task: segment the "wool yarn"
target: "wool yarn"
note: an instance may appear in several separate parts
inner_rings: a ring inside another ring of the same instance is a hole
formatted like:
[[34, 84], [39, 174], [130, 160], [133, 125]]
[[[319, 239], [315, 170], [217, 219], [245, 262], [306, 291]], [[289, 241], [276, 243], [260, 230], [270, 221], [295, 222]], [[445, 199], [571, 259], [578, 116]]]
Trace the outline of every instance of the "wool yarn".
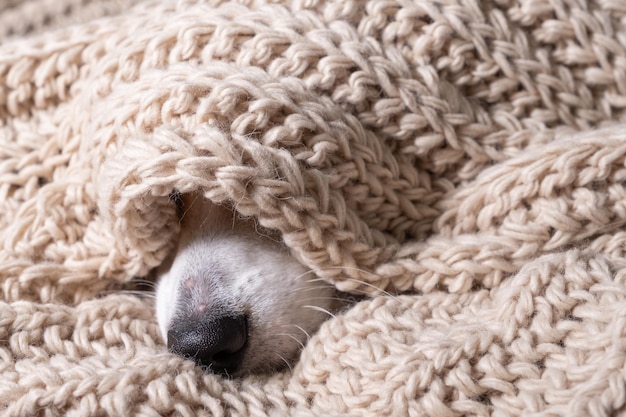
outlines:
[[[626, 10], [619, 1], [452, 0], [140, 1], [86, 0], [10, 0], [0, 5], [0, 369], [0, 408], [6, 416], [183, 415], [250, 416], [264, 415], [603, 416], [626, 414], [626, 256]], [[190, 362], [169, 354], [161, 342], [150, 297], [127, 291], [137, 279], [147, 278], [172, 248], [179, 230], [171, 191], [200, 191], [216, 203], [231, 202], [239, 213], [279, 232], [296, 259], [341, 290], [369, 297], [327, 321], [309, 341], [294, 368], [272, 375], [229, 380], [204, 373]]]

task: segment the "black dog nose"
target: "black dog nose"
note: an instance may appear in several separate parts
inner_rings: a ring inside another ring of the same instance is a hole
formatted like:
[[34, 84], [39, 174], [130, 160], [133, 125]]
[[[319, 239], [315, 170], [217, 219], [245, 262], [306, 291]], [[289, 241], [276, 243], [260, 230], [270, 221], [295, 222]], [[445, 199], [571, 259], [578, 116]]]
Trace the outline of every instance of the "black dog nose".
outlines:
[[247, 338], [247, 321], [244, 315], [233, 316], [215, 317], [208, 320], [204, 318], [192, 319], [180, 319], [173, 322], [168, 331], [168, 349], [173, 353], [195, 360], [198, 365], [208, 368], [211, 372], [221, 374], [232, 374], [237, 371], [243, 358], [243, 353]]

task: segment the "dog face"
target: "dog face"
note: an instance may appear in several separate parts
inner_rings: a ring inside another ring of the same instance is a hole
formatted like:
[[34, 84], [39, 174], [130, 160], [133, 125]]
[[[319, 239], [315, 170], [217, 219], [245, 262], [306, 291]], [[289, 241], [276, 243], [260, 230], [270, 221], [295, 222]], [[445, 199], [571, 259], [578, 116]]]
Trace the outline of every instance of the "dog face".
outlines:
[[318, 279], [291, 256], [283, 245], [270, 235], [258, 231], [253, 221], [236, 218], [231, 209], [213, 204], [196, 194], [183, 197], [180, 240], [173, 258], [162, 267], [157, 290], [157, 317], [161, 331], [170, 351], [193, 360], [212, 372], [233, 376], [271, 371], [290, 363], [296, 358], [301, 347], [325, 319], [342, 304], [332, 286]]

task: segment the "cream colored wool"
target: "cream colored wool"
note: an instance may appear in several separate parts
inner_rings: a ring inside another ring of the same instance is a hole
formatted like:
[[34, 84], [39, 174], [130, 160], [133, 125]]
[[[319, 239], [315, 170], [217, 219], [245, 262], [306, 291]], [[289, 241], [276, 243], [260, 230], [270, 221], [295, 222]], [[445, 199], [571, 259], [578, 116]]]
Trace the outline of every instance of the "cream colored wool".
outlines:
[[0, 5], [0, 38], [23, 36], [65, 25], [88, 21], [95, 18], [116, 14], [142, 0], [66, 0], [62, 1], [52, 0], [1, 0]]
[[[0, 50], [0, 398], [3, 416], [52, 415], [392, 416], [530, 415], [606, 416], [626, 414], [626, 109], [626, 9], [621, 1], [455, 0], [286, 1], [282, 4], [215, 1], [148, 1], [126, 11], [122, 1], [8, 1], [0, 6], [4, 38]], [[176, 239], [176, 211], [168, 197], [172, 190], [201, 190], [214, 202], [233, 202], [239, 212], [281, 232], [296, 257], [340, 289], [374, 296], [326, 322], [305, 348], [293, 371], [230, 382], [201, 372], [190, 363], [167, 353], [160, 341], [150, 299], [122, 293], [126, 283], [159, 264]], [[71, 14], [78, 25], [58, 23]]]

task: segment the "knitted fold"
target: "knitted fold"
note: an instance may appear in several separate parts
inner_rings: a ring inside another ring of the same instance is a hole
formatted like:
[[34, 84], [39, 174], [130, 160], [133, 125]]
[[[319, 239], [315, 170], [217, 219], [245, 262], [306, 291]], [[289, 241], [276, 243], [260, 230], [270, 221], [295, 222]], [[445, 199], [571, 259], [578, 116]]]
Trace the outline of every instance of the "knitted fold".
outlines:
[[[0, 5], [0, 386], [0, 404], [5, 415], [299, 415], [499, 415], [613, 416], [625, 411], [626, 260], [626, 9], [617, 2], [447, 1], [193, 1], [27, 0]], [[306, 346], [294, 368], [269, 376], [252, 376], [234, 381], [205, 374], [191, 363], [166, 352], [156, 327], [151, 297], [123, 292], [161, 263], [175, 244], [179, 226], [172, 192], [200, 192], [216, 203], [230, 203], [241, 215], [255, 217], [261, 225], [278, 231], [295, 258], [338, 289], [370, 297], [327, 321]]]

